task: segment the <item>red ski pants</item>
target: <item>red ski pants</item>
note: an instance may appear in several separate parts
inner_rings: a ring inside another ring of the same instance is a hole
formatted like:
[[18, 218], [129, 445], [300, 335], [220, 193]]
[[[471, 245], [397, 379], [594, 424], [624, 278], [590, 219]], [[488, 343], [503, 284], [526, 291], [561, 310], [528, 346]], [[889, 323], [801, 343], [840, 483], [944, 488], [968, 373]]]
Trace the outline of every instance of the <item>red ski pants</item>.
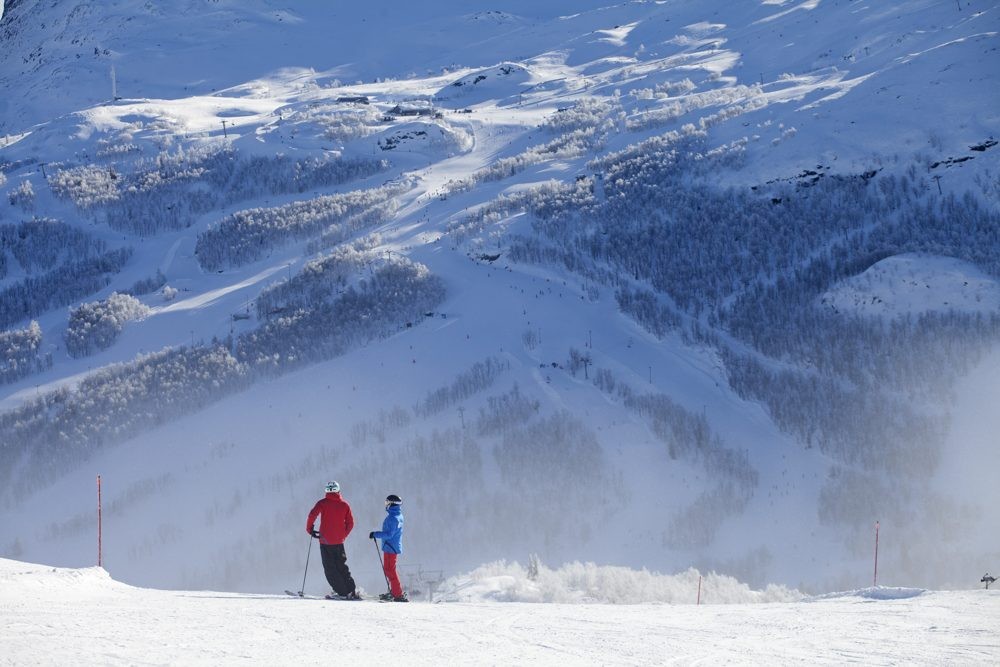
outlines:
[[389, 581], [391, 594], [395, 597], [399, 597], [404, 593], [396, 570], [398, 554], [383, 552], [383, 566], [384, 572]]

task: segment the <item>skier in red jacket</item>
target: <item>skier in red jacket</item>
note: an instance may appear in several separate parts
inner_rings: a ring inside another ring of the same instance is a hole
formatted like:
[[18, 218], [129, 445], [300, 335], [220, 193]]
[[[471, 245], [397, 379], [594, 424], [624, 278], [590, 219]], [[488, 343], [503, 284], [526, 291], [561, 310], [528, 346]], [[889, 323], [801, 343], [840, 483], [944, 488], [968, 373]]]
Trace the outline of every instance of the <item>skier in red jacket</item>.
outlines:
[[[356, 590], [356, 586], [348, 567], [344, 543], [354, 526], [354, 519], [349, 504], [341, 498], [339, 482], [331, 481], [325, 486], [326, 496], [317, 502], [308, 516], [306, 529], [312, 536], [320, 539], [321, 554], [326, 578], [334, 591], [325, 597], [355, 600], [361, 599]], [[319, 532], [313, 528], [317, 517], [321, 519]]]

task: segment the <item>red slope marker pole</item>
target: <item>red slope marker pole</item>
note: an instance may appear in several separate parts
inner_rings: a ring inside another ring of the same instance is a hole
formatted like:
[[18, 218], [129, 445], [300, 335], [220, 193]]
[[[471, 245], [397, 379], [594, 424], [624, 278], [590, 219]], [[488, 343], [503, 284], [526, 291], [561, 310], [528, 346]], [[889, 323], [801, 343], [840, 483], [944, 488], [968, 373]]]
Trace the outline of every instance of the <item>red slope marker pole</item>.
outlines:
[[877, 587], [877, 576], [878, 554], [879, 532], [879, 523], [880, 522], [876, 521], [875, 528], [875, 549], [874, 568], [873, 583], [873, 587]]
[[98, 567], [102, 567], [102, 513], [101, 490], [101, 476], [98, 474], [97, 479], [98, 513]]

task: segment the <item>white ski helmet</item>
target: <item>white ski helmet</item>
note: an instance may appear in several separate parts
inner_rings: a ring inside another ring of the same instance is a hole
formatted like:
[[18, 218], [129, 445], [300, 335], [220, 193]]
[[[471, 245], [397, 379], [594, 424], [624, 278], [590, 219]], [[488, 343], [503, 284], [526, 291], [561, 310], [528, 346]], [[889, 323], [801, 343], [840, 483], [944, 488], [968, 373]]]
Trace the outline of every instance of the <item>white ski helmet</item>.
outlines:
[[326, 492], [333, 492], [335, 493], [340, 491], [340, 484], [336, 481], [331, 481], [327, 483], [325, 488]]

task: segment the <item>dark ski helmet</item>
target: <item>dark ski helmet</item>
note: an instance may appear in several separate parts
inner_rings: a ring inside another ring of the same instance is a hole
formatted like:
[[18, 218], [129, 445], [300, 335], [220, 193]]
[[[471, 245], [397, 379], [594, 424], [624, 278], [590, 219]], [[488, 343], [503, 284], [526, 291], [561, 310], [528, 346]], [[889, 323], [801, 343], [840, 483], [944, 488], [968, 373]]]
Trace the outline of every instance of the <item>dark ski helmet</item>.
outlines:
[[387, 507], [391, 505], [399, 505], [403, 502], [400, 497], [394, 494], [389, 494], [386, 498], [385, 502]]
[[336, 481], [331, 481], [327, 483], [325, 488], [326, 492], [333, 492], [335, 493], [340, 491], [340, 484]]

